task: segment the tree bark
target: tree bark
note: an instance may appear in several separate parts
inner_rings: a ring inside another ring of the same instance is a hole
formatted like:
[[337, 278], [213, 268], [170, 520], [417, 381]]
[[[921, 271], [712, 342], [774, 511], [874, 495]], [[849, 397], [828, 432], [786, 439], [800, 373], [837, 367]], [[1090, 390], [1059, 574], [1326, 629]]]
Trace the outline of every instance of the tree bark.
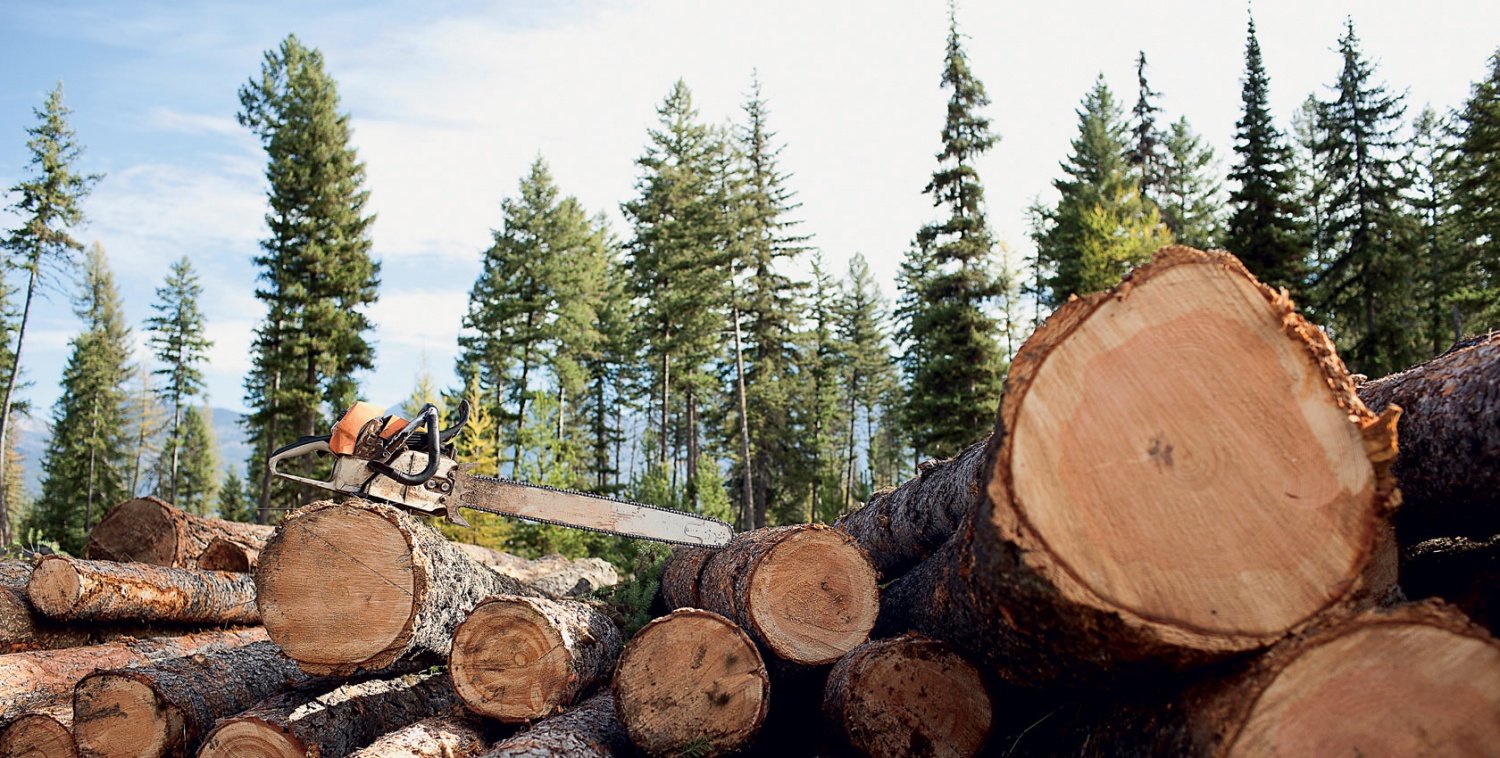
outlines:
[[252, 572], [257, 564], [260, 550], [264, 543], [251, 544], [217, 536], [204, 549], [197, 559], [196, 567], [203, 570], [243, 573]]
[[1430, 538], [1458, 536], [1483, 539], [1500, 534], [1500, 435], [1500, 339], [1500, 331], [1461, 342], [1437, 358], [1397, 374], [1361, 384], [1357, 393], [1374, 410], [1394, 403], [1404, 409], [1399, 424], [1400, 455], [1394, 465], [1403, 500], [1395, 520], [1403, 546]]
[[269, 697], [306, 682], [308, 678], [268, 640], [244, 646], [166, 660], [147, 666], [97, 671], [81, 679], [74, 689], [74, 733], [81, 751], [93, 758], [191, 756], [218, 719], [230, 717]]
[[199, 558], [215, 539], [222, 538], [259, 551], [273, 531], [273, 527], [199, 516], [185, 512], [154, 496], [128, 500], [112, 508], [90, 533], [83, 556], [89, 559], [144, 563], [181, 568], [199, 568]]
[[490, 751], [484, 754], [484, 758], [552, 758], [556, 756], [567, 756], [579, 758], [609, 758], [632, 755], [630, 742], [616, 714], [613, 698], [609, 693], [601, 693], [562, 714], [537, 722], [532, 728], [499, 743]]
[[207, 737], [198, 755], [202, 758], [235, 758], [246, 755], [267, 756], [344, 756], [367, 745], [383, 735], [453, 708], [457, 699], [446, 673], [428, 673], [347, 684], [323, 693], [292, 691], [275, 696], [229, 719], [221, 721]]
[[460, 714], [449, 714], [430, 717], [388, 733], [369, 745], [350, 754], [348, 758], [476, 758], [487, 751], [494, 743], [493, 734], [496, 730], [482, 721]]
[[1164, 669], [1181, 669], [1263, 648], [1322, 619], [1337, 618], [1383, 595], [1393, 577], [1387, 518], [1395, 500], [1393, 475], [1395, 411], [1377, 417], [1355, 396], [1352, 382], [1325, 335], [1295, 313], [1289, 300], [1259, 283], [1230, 255], [1169, 246], [1111, 291], [1068, 302], [1031, 336], [1013, 361], [995, 430], [985, 450], [982, 496], [957, 533], [934, 554], [885, 589], [879, 628], [886, 635], [912, 629], [953, 644], [962, 654], [1021, 687], [1085, 686]]
[[254, 624], [259, 622], [253, 583], [248, 575], [146, 565], [72, 559], [48, 555], [36, 566], [28, 585], [28, 596], [35, 608], [50, 618], [74, 621], [116, 620], [138, 622], [165, 622], [189, 624]]
[[698, 589], [704, 567], [717, 550], [710, 548], [680, 546], [673, 549], [673, 553], [663, 569], [660, 585], [661, 593], [667, 609], [700, 607]]
[[717, 614], [697, 609], [679, 609], [646, 625], [629, 641], [620, 657], [612, 689], [620, 720], [634, 745], [651, 755], [677, 755], [692, 749], [698, 755], [725, 755], [752, 741], [766, 719], [770, 687], [766, 668], [754, 644], [737, 625]]
[[1436, 597], [1456, 606], [1475, 622], [1488, 628], [1492, 635], [1500, 633], [1500, 550], [1500, 534], [1485, 540], [1473, 540], [1461, 537], [1436, 538], [1413, 545], [1401, 551], [1400, 585], [1409, 599], [1415, 600]]
[[449, 665], [455, 688], [470, 711], [508, 723], [529, 721], [554, 715], [609, 679], [622, 642], [619, 629], [602, 611], [586, 603], [500, 595], [481, 602], [455, 630]]
[[69, 705], [63, 704], [40, 709], [19, 716], [0, 727], [0, 758], [77, 758], [79, 752], [72, 730], [72, 710]]
[[64, 703], [79, 680], [96, 670], [152, 663], [163, 659], [194, 654], [217, 649], [241, 646], [268, 639], [262, 628], [204, 632], [172, 637], [124, 640], [88, 647], [17, 653], [0, 656], [0, 718], [9, 718], [38, 705]]
[[497, 594], [539, 596], [540, 592], [473, 562], [438, 532], [396, 507], [351, 499], [340, 504], [322, 500], [292, 513], [267, 544], [254, 575], [258, 601], [269, 634], [308, 674], [347, 675], [360, 671], [384, 670], [396, 663], [447, 660], [454, 629], [479, 601]]
[[32, 562], [25, 560], [0, 560], [0, 654], [18, 652], [87, 646], [126, 637], [140, 638], [183, 632], [182, 628], [168, 630], [158, 626], [128, 623], [92, 623], [84, 625], [55, 621], [36, 611], [26, 593], [26, 587], [32, 572]]
[[598, 558], [569, 559], [559, 554], [551, 554], [535, 559], [527, 559], [478, 545], [454, 542], [455, 546], [469, 558], [499, 573], [555, 595], [582, 595], [619, 583], [618, 571], [608, 562]]

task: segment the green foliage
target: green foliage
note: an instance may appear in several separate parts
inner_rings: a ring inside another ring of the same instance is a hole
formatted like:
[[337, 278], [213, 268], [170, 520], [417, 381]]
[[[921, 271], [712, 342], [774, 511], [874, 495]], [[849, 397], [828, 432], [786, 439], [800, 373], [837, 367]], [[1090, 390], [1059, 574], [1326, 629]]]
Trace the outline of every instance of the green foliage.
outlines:
[[664, 545], [653, 543], [637, 543], [638, 549], [626, 565], [616, 564], [627, 578], [618, 584], [595, 591], [595, 598], [603, 602], [612, 617], [620, 627], [626, 640], [630, 638], [658, 614], [655, 607], [659, 593], [661, 576], [672, 550]]
[[218, 491], [217, 504], [218, 517], [226, 520], [242, 522], [254, 522], [256, 514], [256, 509], [254, 500], [246, 489], [245, 481], [240, 477], [238, 467], [230, 466]]
[[1449, 157], [1456, 154], [1448, 140], [1444, 124], [1431, 108], [1425, 108], [1412, 125], [1413, 137], [1404, 160], [1413, 182], [1408, 201], [1417, 218], [1419, 254], [1425, 263], [1420, 267], [1418, 296], [1425, 312], [1430, 354], [1437, 355], [1464, 336], [1466, 290], [1470, 281], [1484, 281], [1476, 272], [1466, 270], [1468, 262], [1462, 254], [1454, 205], [1457, 201]]
[[845, 353], [838, 337], [840, 296], [838, 284], [825, 270], [819, 255], [812, 264], [813, 281], [811, 296], [806, 306], [808, 326], [804, 339], [801, 373], [804, 377], [798, 413], [804, 418], [805, 434], [809, 442], [808, 453], [799, 476], [799, 484], [807, 493], [779, 500], [771, 514], [778, 524], [826, 521], [830, 512], [836, 515], [844, 498], [840, 489], [844, 467], [841, 457], [847, 448], [842, 438], [848, 426], [845, 416], [846, 404], [842, 399]]
[[[837, 337], [843, 354], [841, 378], [847, 428], [845, 443], [843, 486], [845, 496], [841, 511], [852, 510], [855, 501], [867, 500], [869, 487], [879, 478], [876, 473], [877, 445], [876, 425], [881, 417], [896, 412], [899, 407], [888, 404], [900, 384], [889, 342], [886, 302], [863, 256], [856, 254], [851, 260], [838, 307]], [[862, 417], [865, 430], [865, 471], [857, 471], [857, 426]], [[862, 476], [865, 483], [863, 490], [858, 485]]]
[[[182, 412], [181, 422], [175, 441], [169, 436], [168, 447], [179, 451], [176, 493], [171, 502], [179, 508], [200, 515], [208, 515], [215, 501], [219, 485], [218, 476], [218, 455], [216, 439], [207, 417], [208, 409], [188, 405]], [[168, 492], [166, 488], [171, 476], [171, 459], [164, 454], [158, 461], [156, 495], [165, 498]]]
[[1115, 285], [1133, 267], [1149, 259], [1154, 252], [1173, 241], [1171, 234], [1162, 222], [1157, 210], [1142, 199], [1136, 191], [1132, 189], [1123, 191], [1113, 199], [1084, 210], [1079, 221], [1080, 231], [1076, 265], [1079, 285], [1086, 292], [1099, 291]]
[[1211, 249], [1222, 245], [1222, 230], [1219, 170], [1212, 148], [1191, 130], [1185, 117], [1172, 124], [1165, 140], [1166, 158], [1162, 188], [1153, 199], [1160, 210], [1162, 221], [1177, 242], [1201, 249]]
[[1500, 327], [1500, 153], [1500, 49], [1489, 59], [1489, 71], [1486, 77], [1472, 86], [1469, 98], [1455, 115], [1452, 128], [1455, 149], [1448, 162], [1453, 200], [1453, 223], [1461, 266], [1456, 278], [1462, 283], [1451, 296], [1457, 312], [1457, 331], [1470, 332]]
[[[192, 398], [201, 394], [205, 387], [200, 365], [208, 359], [206, 353], [213, 343], [205, 337], [205, 320], [198, 304], [202, 289], [188, 259], [184, 257], [173, 264], [164, 285], [156, 290], [157, 299], [152, 305], [155, 315], [145, 320], [149, 335], [148, 342], [160, 367], [153, 373], [164, 380], [158, 389], [160, 400], [171, 412], [171, 421], [162, 455], [157, 494], [180, 507], [185, 507], [179, 500], [182, 468], [194, 468], [199, 476], [212, 469], [212, 460], [184, 460], [189, 433], [185, 428], [187, 407]], [[206, 510], [208, 503], [203, 481], [199, 481], [191, 496], [195, 506]], [[212, 449], [202, 445], [201, 440], [193, 453], [200, 456]], [[211, 476], [205, 483], [215, 484]], [[206, 427], [200, 416], [197, 422]]]
[[1132, 133], [1134, 144], [1129, 153], [1129, 159], [1138, 177], [1142, 195], [1150, 202], [1162, 205], [1170, 195], [1174, 167], [1169, 140], [1171, 135], [1163, 133], [1156, 123], [1156, 117], [1162, 110], [1153, 101], [1162, 94], [1151, 89], [1145, 75], [1146, 61], [1144, 51], [1139, 51], [1136, 61], [1138, 96], [1132, 112]]

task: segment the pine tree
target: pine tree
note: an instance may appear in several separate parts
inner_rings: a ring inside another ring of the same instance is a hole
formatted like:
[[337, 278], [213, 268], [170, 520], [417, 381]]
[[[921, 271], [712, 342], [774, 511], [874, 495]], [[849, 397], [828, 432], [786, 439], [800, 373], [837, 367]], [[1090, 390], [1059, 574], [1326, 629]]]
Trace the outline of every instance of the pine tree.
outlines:
[[1430, 355], [1437, 355], [1448, 345], [1463, 337], [1462, 291], [1471, 279], [1464, 270], [1464, 261], [1460, 256], [1453, 210], [1455, 203], [1449, 157], [1457, 154], [1447, 140], [1448, 128], [1429, 106], [1419, 114], [1412, 125], [1413, 135], [1405, 160], [1412, 180], [1411, 194], [1407, 200], [1418, 217], [1420, 255], [1425, 262], [1420, 278], [1420, 296], [1426, 316]]
[[32, 512], [28, 528], [34, 528], [72, 554], [80, 551], [92, 523], [108, 508], [127, 498], [128, 473], [124, 386], [129, 370], [130, 334], [122, 316], [119, 298], [103, 249], [97, 243], [88, 251], [81, 290], [74, 308], [85, 329], [71, 341], [71, 352], [61, 379], [61, 393], [52, 410], [53, 434], [44, 453], [42, 493]]
[[[856, 500], [865, 501], [876, 478], [875, 445], [875, 427], [880, 414], [887, 410], [882, 404], [898, 381], [886, 330], [886, 303], [864, 257], [857, 253], [850, 261], [845, 287], [841, 297], [837, 335], [845, 357], [842, 367], [842, 393], [845, 399], [847, 423], [844, 481], [844, 512], [851, 510]], [[862, 411], [865, 429], [865, 472], [856, 472], [856, 427]], [[861, 487], [858, 478], [862, 473], [865, 478]]]
[[595, 347], [582, 355], [582, 367], [588, 380], [584, 396], [580, 398], [580, 415], [585, 420], [588, 445], [587, 461], [590, 472], [588, 480], [593, 490], [600, 493], [618, 494], [622, 491], [621, 476], [624, 470], [619, 449], [625, 439], [625, 414], [635, 406], [630, 389], [635, 347], [633, 343], [634, 308], [625, 292], [626, 272], [611, 245], [606, 274], [602, 279], [596, 325], [598, 337]]
[[237, 467], [230, 466], [219, 489], [217, 501], [218, 517], [227, 520], [241, 522], [254, 522], [256, 515], [256, 506], [240, 475]]
[[1185, 118], [1180, 118], [1170, 126], [1165, 142], [1166, 155], [1163, 186], [1154, 200], [1160, 209], [1163, 221], [1176, 241], [1202, 249], [1222, 246], [1222, 230], [1219, 170], [1212, 148], [1193, 132]]
[[[214, 506], [219, 486], [217, 441], [208, 420], [211, 411], [206, 407], [188, 406], [182, 409], [180, 424], [180, 455], [176, 474], [177, 482], [176, 494], [171, 502], [179, 508], [198, 515], [208, 515]], [[157, 495], [165, 495], [172, 476], [171, 459], [164, 454], [159, 460], [157, 474]]]
[[[239, 122], [254, 131], [268, 155], [268, 237], [261, 242], [262, 253], [254, 260], [261, 269], [257, 295], [268, 311], [254, 338], [251, 375], [246, 379], [247, 430], [254, 452], [251, 470], [259, 472], [259, 521], [267, 521], [273, 500], [289, 505], [306, 500], [312, 492], [278, 478], [274, 494], [265, 460], [270, 451], [296, 436], [325, 433], [335, 417], [355, 401], [357, 371], [374, 367], [374, 346], [365, 336], [372, 326], [365, 313], [378, 297], [379, 265], [370, 255], [369, 227], [374, 218], [365, 211], [364, 167], [350, 143], [349, 116], [340, 112], [335, 82], [325, 71], [322, 54], [289, 35], [276, 49], [266, 52], [260, 76], [241, 87]], [[293, 461], [292, 469], [311, 476], [313, 460]]]
[[1455, 115], [1453, 130], [1457, 148], [1451, 161], [1454, 224], [1463, 260], [1467, 262], [1461, 273], [1468, 285], [1454, 294], [1454, 303], [1459, 306], [1460, 330], [1500, 328], [1500, 164], [1500, 49], [1490, 58], [1488, 76], [1472, 86], [1469, 98]]
[[841, 490], [844, 468], [842, 457], [844, 450], [843, 435], [847, 426], [840, 389], [845, 353], [838, 337], [840, 294], [837, 282], [827, 273], [820, 254], [812, 260], [812, 287], [807, 304], [807, 328], [803, 336], [801, 367], [802, 384], [797, 393], [800, 399], [798, 414], [803, 420], [800, 433], [808, 442], [798, 483], [807, 490], [805, 496], [780, 499], [770, 515], [774, 523], [829, 522], [843, 510], [845, 496]]
[[[20, 222], [0, 243], [8, 258], [7, 266], [25, 273], [27, 283], [19, 323], [14, 326], [14, 349], [7, 338], [2, 356], [6, 379], [3, 401], [0, 405], [0, 544], [9, 544], [11, 537], [10, 508], [4, 500], [12, 489], [6, 485], [11, 468], [4, 462], [11, 448], [7, 441], [20, 400], [16, 396], [21, 368], [21, 355], [32, 306], [40, 285], [50, 277], [55, 269], [70, 265], [82, 247], [70, 231], [83, 222], [82, 202], [100, 176], [79, 173], [74, 166], [83, 152], [66, 120], [70, 110], [63, 105], [61, 83], [52, 90], [43, 108], [34, 111], [39, 124], [26, 130], [33, 174], [8, 190], [18, 198], [8, 209]], [[13, 328], [7, 323], [3, 335], [8, 338]]]
[[130, 428], [129, 433], [133, 439], [128, 490], [132, 496], [145, 492], [145, 476], [151, 473], [152, 462], [158, 458], [161, 451], [160, 433], [165, 422], [165, 412], [161, 405], [156, 388], [152, 385], [152, 370], [143, 362], [136, 366], [133, 372], [137, 383], [127, 399], [127, 417]]
[[1298, 244], [1306, 248], [1306, 252], [1298, 268], [1304, 278], [1301, 290], [1306, 293], [1311, 272], [1328, 265], [1329, 255], [1324, 246], [1328, 238], [1329, 203], [1330, 187], [1328, 178], [1323, 171], [1319, 146], [1325, 139], [1326, 130], [1323, 124], [1322, 107], [1315, 95], [1309, 95], [1293, 114], [1291, 134], [1292, 140], [1292, 172], [1295, 193], [1293, 205], [1297, 213]]
[[[205, 320], [198, 303], [202, 288], [188, 258], [184, 257], [173, 264], [164, 285], [156, 290], [157, 301], [152, 304], [155, 315], [146, 320], [150, 344], [160, 368], [153, 373], [163, 379], [159, 392], [162, 402], [172, 414], [162, 455], [164, 459], [159, 493], [169, 501], [183, 507], [178, 501], [179, 469], [185, 466], [200, 471], [212, 467], [211, 461], [182, 459], [189, 432], [184, 429], [184, 414], [192, 399], [202, 394], [205, 386], [200, 365], [208, 360], [206, 353], [213, 343], [205, 337]], [[203, 489], [197, 487], [194, 496], [202, 495]], [[195, 448], [200, 452], [206, 449], [200, 444]]]
[[1170, 194], [1171, 170], [1169, 137], [1156, 125], [1156, 116], [1162, 110], [1153, 101], [1162, 94], [1151, 89], [1145, 75], [1146, 61], [1144, 51], [1139, 51], [1136, 66], [1138, 89], [1138, 97], [1132, 112], [1132, 133], [1134, 144], [1130, 152], [1130, 163], [1134, 167], [1142, 195], [1150, 202], [1160, 204]]

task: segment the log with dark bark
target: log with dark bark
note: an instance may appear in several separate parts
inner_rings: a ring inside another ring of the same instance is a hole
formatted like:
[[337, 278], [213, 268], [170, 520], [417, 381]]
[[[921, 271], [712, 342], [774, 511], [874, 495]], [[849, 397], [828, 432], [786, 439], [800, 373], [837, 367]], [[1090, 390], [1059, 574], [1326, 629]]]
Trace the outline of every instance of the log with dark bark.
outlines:
[[384, 670], [398, 663], [446, 660], [455, 628], [479, 601], [498, 594], [536, 596], [542, 593], [471, 561], [440, 533], [401, 510], [388, 505], [354, 500], [337, 503], [321, 500], [293, 513], [265, 546], [254, 574], [259, 605], [270, 637], [309, 674], [347, 675], [360, 671]]
[[74, 688], [74, 732], [82, 753], [98, 758], [191, 756], [218, 719], [232, 716], [271, 696], [306, 682], [308, 678], [268, 640], [242, 647], [218, 650], [162, 661], [149, 666], [98, 671], [82, 679]]
[[666, 608], [671, 609], [700, 607], [698, 588], [703, 570], [708, 560], [717, 550], [713, 548], [679, 546], [674, 548], [671, 557], [663, 568], [660, 584], [660, 591]]
[[1011, 366], [995, 432], [986, 451], [983, 497], [957, 533], [926, 561], [884, 589], [880, 627], [887, 635], [913, 629], [945, 640], [1007, 681], [1033, 687], [1092, 684], [1162, 669], [1184, 668], [1262, 648], [1317, 621], [1342, 615], [1387, 593], [1395, 560], [1386, 520], [1394, 503], [1395, 409], [1377, 417], [1355, 396], [1353, 383], [1324, 334], [1297, 314], [1288, 298], [1259, 284], [1233, 256], [1170, 246], [1111, 291], [1068, 302], [1028, 339]]
[[1410, 599], [1440, 598], [1458, 607], [1472, 620], [1488, 628], [1492, 634], [1500, 634], [1500, 534], [1484, 540], [1475, 540], [1462, 537], [1434, 538], [1402, 549], [1400, 576], [1401, 586]]
[[264, 542], [252, 544], [216, 536], [204, 549], [196, 561], [197, 568], [205, 570], [250, 573], [257, 564], [259, 552]]
[[49, 555], [37, 565], [28, 584], [28, 597], [36, 609], [50, 618], [74, 621], [96, 621], [165, 622], [187, 624], [254, 624], [259, 622], [253, 583], [249, 575], [165, 567], [145, 564], [71, 559]]
[[476, 758], [491, 748], [498, 728], [482, 720], [456, 712], [429, 717], [384, 735], [370, 744], [350, 754], [348, 758]]
[[0, 758], [75, 758], [80, 754], [71, 729], [71, 707], [67, 705], [57, 705], [39, 709], [19, 716], [0, 727]]
[[1393, 467], [1402, 493], [1402, 505], [1395, 519], [1403, 546], [1429, 538], [1457, 536], [1484, 539], [1500, 533], [1500, 421], [1500, 331], [1459, 343], [1441, 356], [1403, 372], [1360, 384], [1358, 394], [1373, 409], [1395, 404], [1404, 409], [1399, 424], [1400, 454]]
[[456, 629], [448, 665], [459, 696], [471, 711], [506, 723], [529, 721], [555, 714], [609, 680], [622, 643], [618, 627], [599, 609], [583, 602], [514, 596], [499, 596], [480, 603]]
[[140, 638], [183, 633], [196, 629], [161, 624], [153, 625], [125, 622], [76, 624], [50, 619], [35, 610], [27, 596], [26, 587], [32, 572], [32, 562], [28, 560], [0, 560], [0, 654], [86, 646], [128, 637]]
[[247, 645], [268, 639], [262, 628], [194, 633], [175, 637], [123, 640], [87, 647], [16, 653], [0, 656], [0, 718], [9, 718], [35, 706], [60, 704], [70, 699], [75, 683], [95, 670], [149, 664], [163, 659], [195, 654], [217, 649]]
[[499, 743], [490, 751], [484, 754], [484, 758], [552, 758], [556, 756], [567, 756], [579, 758], [609, 758], [633, 754], [628, 737], [617, 715], [613, 699], [609, 693], [600, 693], [563, 713], [537, 722], [533, 727]]
[[652, 755], [677, 755], [692, 747], [698, 755], [718, 755], [731, 752], [753, 740], [766, 718], [770, 688], [766, 667], [756, 647], [741, 629], [721, 615], [700, 609], [679, 609], [646, 625], [629, 641], [621, 655], [613, 683], [613, 694], [620, 719], [634, 744]]
[[983, 748], [991, 727], [992, 702], [978, 670], [942, 642], [913, 634], [868, 642], [839, 660], [827, 678], [822, 709], [830, 728], [860, 754], [873, 757], [922, 755], [937, 756], [974, 756]]
[[90, 533], [83, 556], [90, 559], [147, 563], [155, 565], [183, 568], [197, 567], [200, 555], [217, 538], [224, 538], [259, 549], [274, 529], [270, 526], [229, 521], [190, 514], [154, 497], [127, 500], [112, 508]]
[[446, 673], [425, 673], [346, 684], [327, 692], [292, 691], [271, 698], [231, 718], [221, 721], [208, 736], [198, 755], [202, 758], [243, 758], [250, 755], [283, 758], [307, 756], [343, 756], [365, 746], [385, 734], [453, 708], [458, 702]]

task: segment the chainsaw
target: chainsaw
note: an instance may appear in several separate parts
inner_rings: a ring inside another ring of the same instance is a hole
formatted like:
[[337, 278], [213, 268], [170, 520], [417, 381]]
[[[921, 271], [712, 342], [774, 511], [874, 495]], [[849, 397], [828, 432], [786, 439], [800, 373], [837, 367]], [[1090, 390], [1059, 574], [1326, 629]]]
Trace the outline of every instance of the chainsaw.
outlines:
[[[383, 413], [374, 405], [359, 401], [344, 413], [328, 435], [307, 436], [270, 454], [270, 473], [288, 480], [339, 493], [392, 504], [417, 513], [443, 517], [455, 524], [470, 526], [457, 511], [462, 508], [608, 534], [693, 546], [724, 546], [734, 534], [730, 526], [720, 521], [674, 510], [582, 492], [572, 491], [470, 473], [473, 464], [456, 462], [452, 442], [468, 420], [468, 402], [461, 403], [453, 426], [440, 429], [437, 407], [428, 402], [411, 421]], [[332, 475], [325, 481], [280, 470], [281, 462], [313, 454], [334, 456]]]

